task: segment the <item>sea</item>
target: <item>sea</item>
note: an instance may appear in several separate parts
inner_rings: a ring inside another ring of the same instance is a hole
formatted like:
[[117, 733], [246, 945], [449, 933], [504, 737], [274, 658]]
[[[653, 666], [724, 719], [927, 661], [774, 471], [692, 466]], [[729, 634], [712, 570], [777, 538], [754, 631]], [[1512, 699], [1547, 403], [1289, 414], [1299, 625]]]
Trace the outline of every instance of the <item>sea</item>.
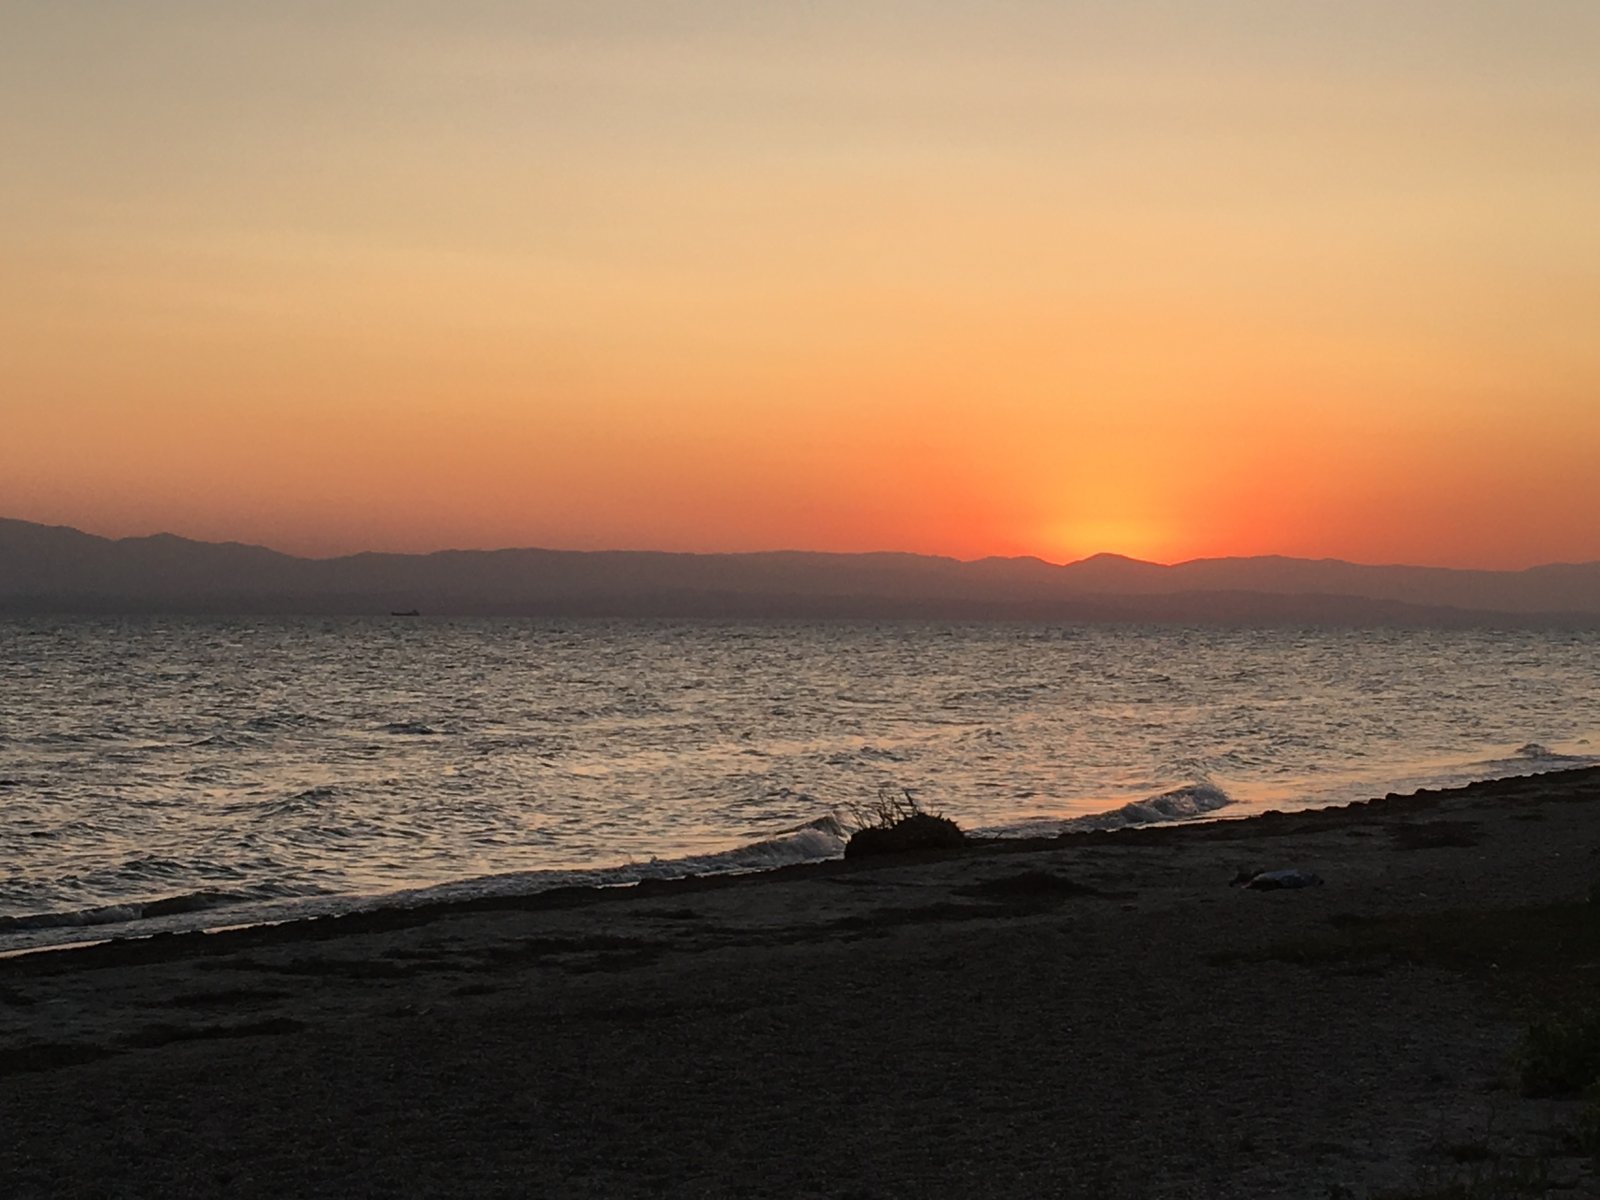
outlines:
[[0, 952], [436, 901], [769, 867], [840, 856], [849, 833], [882, 797], [909, 797], [974, 833], [1003, 837], [1164, 821], [1223, 819], [1600, 762], [1600, 634], [1594, 631], [1143, 627], [1111, 625], [462, 619], [217, 619], [145, 618], [0, 619]]

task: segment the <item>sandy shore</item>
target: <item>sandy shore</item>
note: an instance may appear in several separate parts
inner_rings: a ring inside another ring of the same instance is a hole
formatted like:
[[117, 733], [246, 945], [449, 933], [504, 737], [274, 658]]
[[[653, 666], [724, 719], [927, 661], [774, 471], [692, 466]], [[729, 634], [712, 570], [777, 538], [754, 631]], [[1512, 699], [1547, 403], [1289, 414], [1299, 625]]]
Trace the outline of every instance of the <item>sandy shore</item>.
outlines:
[[[0, 1196], [336, 1195], [1329, 1197], [1374, 1195], [1467, 1170], [1463, 1163], [1539, 1163], [1566, 1195], [1600, 1195], [1600, 1179], [1555, 1136], [1576, 1102], [1526, 1099], [1508, 1084], [1510, 1059], [1529, 1013], [1586, 984], [1596, 968], [1584, 945], [1540, 941], [1581, 905], [1600, 872], [1600, 768], [1381, 800], [1340, 809], [997, 846], [908, 862], [822, 866], [600, 893], [583, 891], [32, 955], [0, 962]], [[1269, 892], [1228, 886], [1243, 867], [1311, 869], [1325, 886]]]

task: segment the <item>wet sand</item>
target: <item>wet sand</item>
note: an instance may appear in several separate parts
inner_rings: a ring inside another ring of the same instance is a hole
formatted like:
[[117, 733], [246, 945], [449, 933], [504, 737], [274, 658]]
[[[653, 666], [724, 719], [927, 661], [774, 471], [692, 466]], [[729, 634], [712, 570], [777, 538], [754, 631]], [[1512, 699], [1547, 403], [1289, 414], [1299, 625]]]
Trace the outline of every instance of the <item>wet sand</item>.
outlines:
[[[1468, 1162], [1539, 1163], [1571, 1196], [1600, 1194], [1592, 1166], [1554, 1136], [1575, 1102], [1525, 1099], [1509, 1084], [1511, 1056], [1529, 1014], [1586, 988], [1600, 967], [1586, 940], [1545, 936], [1582, 915], [1600, 868], [1600, 768], [1294, 814], [995, 846], [945, 855], [464, 904], [28, 955], [0, 963], [0, 1196], [897, 1196], [1356, 1197], [1448, 1177]], [[1314, 870], [1324, 886], [1269, 892], [1229, 886], [1243, 868]]]

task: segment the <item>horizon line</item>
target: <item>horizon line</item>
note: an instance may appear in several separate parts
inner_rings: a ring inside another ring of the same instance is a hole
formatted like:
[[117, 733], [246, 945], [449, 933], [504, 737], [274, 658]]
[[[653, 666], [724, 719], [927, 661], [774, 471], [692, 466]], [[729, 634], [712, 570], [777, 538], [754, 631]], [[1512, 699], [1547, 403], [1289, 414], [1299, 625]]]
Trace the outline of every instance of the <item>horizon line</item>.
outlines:
[[681, 550], [640, 547], [577, 548], [523, 544], [479, 547], [445, 546], [424, 550], [393, 550], [365, 549], [328, 554], [297, 553], [259, 542], [199, 538], [165, 529], [143, 534], [111, 535], [98, 533], [73, 525], [0, 516], [0, 521], [77, 534], [114, 544], [169, 539], [200, 545], [236, 547], [263, 551], [302, 561], [325, 562], [368, 556], [424, 558], [444, 554], [489, 554], [526, 552], [593, 555], [622, 554], [697, 557], [751, 557], [775, 555], [859, 558], [892, 556], [947, 561], [966, 566], [987, 562], [1033, 562], [1055, 569], [1064, 569], [1104, 559], [1168, 570], [1199, 563], [1273, 560], [1327, 564], [1376, 569], [1399, 568], [1418, 570], [1515, 574], [1552, 567], [1600, 566], [1600, 560], [1570, 559], [1552, 560], [1519, 567], [1448, 566], [1397, 561], [1369, 562], [1328, 555], [1313, 557], [1270, 552], [1256, 554], [1206, 555], [1165, 562], [1104, 550], [1066, 561], [1055, 561], [1036, 554], [993, 554], [964, 559], [955, 555], [889, 548], [854, 551], [785, 547], [750, 550]]

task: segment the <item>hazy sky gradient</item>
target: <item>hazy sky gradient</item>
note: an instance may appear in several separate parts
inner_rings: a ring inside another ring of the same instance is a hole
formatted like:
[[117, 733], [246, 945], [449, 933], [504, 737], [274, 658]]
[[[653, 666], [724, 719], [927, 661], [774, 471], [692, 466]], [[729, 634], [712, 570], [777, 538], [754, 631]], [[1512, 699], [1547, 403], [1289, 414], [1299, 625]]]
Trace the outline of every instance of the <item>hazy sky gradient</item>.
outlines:
[[309, 552], [478, 546], [883, 549], [1071, 558], [1102, 549], [1161, 559], [1269, 552], [1484, 566], [1600, 556], [1600, 3], [1540, 0], [897, 3], [107, 3], [11, 0], [0, 18], [0, 513], [117, 534], [167, 530]]

